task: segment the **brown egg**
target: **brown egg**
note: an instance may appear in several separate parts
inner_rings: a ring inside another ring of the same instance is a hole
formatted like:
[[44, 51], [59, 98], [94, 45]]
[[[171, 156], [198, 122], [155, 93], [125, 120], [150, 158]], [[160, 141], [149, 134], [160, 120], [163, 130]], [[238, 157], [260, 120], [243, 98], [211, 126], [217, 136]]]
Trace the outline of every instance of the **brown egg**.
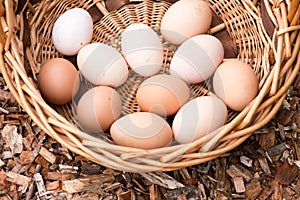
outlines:
[[81, 97], [77, 106], [77, 114], [79, 123], [84, 130], [94, 133], [104, 132], [104, 131], [108, 130], [113, 122], [120, 117], [122, 108], [122, 104], [120, 95], [112, 88], [105, 86], [99, 86], [89, 90]]
[[168, 145], [172, 142], [173, 136], [172, 130], [168, 123], [161, 117], [155, 114], [147, 112], [139, 112], [126, 115], [112, 124], [110, 131], [113, 141], [118, 145], [143, 149], [151, 149], [163, 147]]
[[189, 100], [190, 96], [190, 91], [188, 85], [182, 80], [174, 76], [165, 74], [159, 74], [161, 75], [156, 75], [149, 78], [144, 81], [139, 87], [136, 95], [136, 99], [138, 104], [142, 111], [151, 112], [163, 116], [169, 116], [175, 114], [181, 107], [184, 104]]
[[226, 61], [221, 64], [216, 71], [213, 78], [213, 87], [216, 94], [229, 108], [236, 111], [240, 111], [244, 109], [256, 96], [258, 92], [259, 83], [256, 75], [252, 69], [251, 66], [241, 61], [235, 60], [230, 61]]
[[61, 58], [54, 58], [45, 62], [39, 72], [38, 79], [38, 87], [44, 98], [47, 102], [57, 105], [62, 105], [67, 103], [71, 101], [76, 94], [79, 88], [79, 79], [77, 70], [71, 62], [65, 59]]

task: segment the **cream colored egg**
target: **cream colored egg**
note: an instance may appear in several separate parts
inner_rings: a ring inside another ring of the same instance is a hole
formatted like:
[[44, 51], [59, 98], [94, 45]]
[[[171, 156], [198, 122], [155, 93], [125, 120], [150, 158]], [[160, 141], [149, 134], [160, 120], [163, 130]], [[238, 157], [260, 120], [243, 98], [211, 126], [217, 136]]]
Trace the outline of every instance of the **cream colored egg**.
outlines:
[[183, 105], [189, 100], [190, 96], [190, 91], [188, 85], [183, 81], [177, 77], [165, 74], [160, 74], [151, 77], [145, 80], [140, 86], [137, 91], [136, 95], [136, 99], [138, 104], [142, 111], [152, 112], [162, 116], [167, 116], [175, 114], [180, 108]]
[[212, 96], [201, 96], [187, 102], [177, 113], [173, 121], [172, 127], [174, 135], [175, 140], [180, 143], [189, 143], [204, 137], [209, 133], [215, 130], [225, 124], [227, 117], [227, 109], [225, 104], [221, 100], [216, 97]]
[[213, 87], [215, 92], [218, 97], [224, 101], [227, 106], [236, 111], [241, 111], [255, 98], [258, 93], [259, 84], [258, 79], [256, 75], [252, 69], [250, 65], [238, 60], [227, 61], [222, 63], [216, 71], [213, 78]]
[[52, 40], [55, 47], [59, 52], [65, 55], [71, 56], [77, 54], [80, 49], [91, 41], [93, 33], [93, 23], [92, 18], [89, 13], [85, 10], [81, 8], [73, 8], [61, 14], [55, 22], [52, 31]]
[[212, 13], [210, 8], [207, 2], [202, 0], [180, 0], [172, 5], [167, 11], [163, 17], [161, 24], [161, 33], [166, 40], [174, 44], [179, 44], [183, 43], [187, 39], [196, 35], [201, 34], [207, 33], [210, 27], [212, 20]]
[[120, 95], [116, 91], [110, 87], [104, 86], [99, 86], [91, 89], [86, 92], [80, 99], [77, 106], [77, 115], [79, 123], [84, 130], [89, 132], [96, 133], [103, 132], [109, 129], [111, 125], [114, 121], [120, 117], [122, 108], [122, 104]]
[[151, 76], [158, 73], [162, 67], [163, 61], [163, 47], [160, 39], [155, 31], [145, 24], [139, 23], [129, 25], [122, 34], [121, 41], [121, 46], [122, 52], [127, 62], [133, 71], [143, 76]]
[[143, 149], [152, 149], [164, 147], [168, 145], [172, 142], [173, 136], [172, 130], [168, 123], [161, 117], [155, 114], [147, 112], [139, 112], [126, 115], [114, 122], [110, 129], [110, 133], [113, 140], [115, 144], [123, 146], [138, 148]]
[[77, 63], [80, 71], [87, 80], [96, 85], [103, 85], [115, 87], [119, 86], [126, 82], [128, 75], [128, 68], [126, 63], [121, 54], [117, 50], [112, 47], [102, 43], [92, 43], [83, 47], [79, 52], [77, 58]]
[[224, 58], [224, 49], [222, 43], [215, 37], [207, 34], [203, 34], [192, 37], [179, 46], [172, 59], [170, 65], [170, 74], [176, 76], [191, 84], [199, 83], [206, 80], [211, 77]]

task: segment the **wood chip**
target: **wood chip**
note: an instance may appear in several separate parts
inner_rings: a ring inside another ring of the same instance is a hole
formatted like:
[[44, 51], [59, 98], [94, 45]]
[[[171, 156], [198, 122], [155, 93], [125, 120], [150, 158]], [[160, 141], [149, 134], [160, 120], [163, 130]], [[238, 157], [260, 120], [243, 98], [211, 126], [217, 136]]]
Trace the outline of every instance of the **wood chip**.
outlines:
[[47, 181], [45, 186], [47, 191], [50, 191], [59, 190], [61, 186], [60, 181]]
[[28, 185], [31, 180], [32, 179], [28, 177], [23, 175], [12, 172], [8, 172], [7, 175], [7, 181], [8, 181], [15, 184], [20, 185]]
[[221, 158], [215, 161], [216, 164], [216, 168], [215, 177], [217, 179], [215, 187], [219, 188], [223, 188], [223, 190], [230, 190], [232, 186], [231, 185], [230, 178], [229, 180], [227, 175], [226, 177], [226, 173], [225, 171], [227, 166], [228, 166], [226, 158]]
[[188, 197], [200, 197], [200, 192], [197, 187], [193, 186], [186, 186], [186, 187], [174, 189], [175, 190], [169, 190], [166, 195], [166, 199], [171, 200], [188, 199], [190, 198]]
[[103, 189], [103, 191], [108, 192], [116, 189], [122, 187], [122, 184], [118, 182], [111, 184]]
[[4, 189], [5, 191], [8, 187], [9, 186], [7, 180], [7, 173], [3, 172], [5, 171], [0, 171], [0, 191], [3, 191], [4, 193]]
[[53, 164], [55, 163], [57, 158], [56, 157], [56, 156], [44, 147], [42, 146], [40, 149], [39, 154], [44, 157], [47, 161]]
[[292, 118], [293, 126], [294, 124], [293, 128], [296, 132], [300, 132], [300, 111], [299, 113], [295, 113]]
[[43, 177], [47, 180], [61, 180], [62, 178], [62, 174], [59, 172], [47, 172], [45, 176]]
[[79, 168], [77, 166], [73, 166], [63, 165], [59, 164], [59, 169], [61, 172], [62, 173], [68, 174], [72, 173], [76, 174], [78, 172]]
[[22, 173], [25, 171], [22, 171], [23, 167], [21, 164], [17, 163], [11, 171], [11, 172], [15, 173], [19, 173], [17, 174]]
[[294, 192], [291, 188], [287, 187], [283, 187], [283, 196], [282, 194], [283, 199], [293, 199], [293, 198], [295, 194], [295, 190]]
[[235, 177], [231, 178], [233, 179], [234, 186], [236, 193], [241, 193], [245, 192], [245, 187], [243, 177]]
[[18, 133], [18, 129], [17, 126], [13, 125], [6, 124], [2, 130], [1, 129], [1, 134], [4, 139], [6, 144], [9, 145], [9, 146], [11, 150], [13, 155], [17, 153], [21, 153], [23, 149], [22, 139], [22, 135]]
[[195, 185], [198, 181], [199, 180], [195, 178], [193, 179], [187, 179], [181, 181], [186, 185]]
[[17, 185], [13, 184], [12, 184], [9, 189], [9, 194], [12, 200], [13, 199], [19, 199], [20, 198], [18, 194], [17, 187]]
[[22, 153], [20, 155], [20, 164], [25, 165], [26, 165], [30, 164], [33, 160], [33, 152], [31, 151], [22, 151]]
[[39, 196], [39, 197], [44, 198], [48, 197], [47, 196], [47, 192], [44, 184], [44, 181], [41, 174], [40, 173], [36, 173], [35, 175], [34, 173], [34, 178], [37, 188]]
[[1, 114], [0, 117], [0, 129], [2, 129], [4, 124], [4, 118], [5, 118], [4, 114]]
[[201, 196], [199, 196], [201, 200], [206, 200], [207, 198], [206, 193], [204, 187], [205, 186], [201, 183], [198, 184], [198, 188], [200, 195]]
[[299, 174], [299, 170], [298, 166], [294, 164], [292, 165], [289, 164], [288, 161], [285, 161], [275, 176], [275, 180], [282, 184], [287, 185], [289, 185]]
[[173, 178], [165, 173], [161, 172], [155, 172], [151, 173], [138, 173], [140, 174], [149, 181], [154, 184], [170, 189], [174, 189], [184, 187], [184, 185]]
[[102, 175], [92, 175], [76, 179], [63, 181], [62, 187], [64, 191], [68, 192], [69, 193], [74, 193], [86, 191], [95, 191], [100, 188], [101, 188], [103, 183], [113, 182], [114, 180], [114, 176], [110, 175], [106, 175], [100, 174]]
[[135, 199], [134, 194], [131, 190], [129, 190], [127, 191], [122, 193], [118, 195], [118, 199], [121, 200], [130, 200], [128, 199], [134, 200]]
[[272, 190], [273, 188], [272, 199], [274, 200], [278, 200], [282, 199], [282, 185], [277, 182], [279, 181], [274, 180], [272, 183]]
[[158, 186], [153, 184], [153, 185], [150, 186], [149, 190], [150, 200], [158, 200], [162, 199], [162, 195], [160, 191], [159, 190]]
[[280, 112], [280, 115], [276, 115], [274, 118], [274, 121], [284, 126], [288, 125], [291, 122], [293, 114], [294, 114], [294, 112], [286, 108], [283, 108], [277, 112]]
[[262, 190], [260, 182], [259, 183], [258, 179], [253, 179], [247, 184], [246, 185], [246, 189], [245, 193], [247, 197], [251, 200], [252, 200], [256, 199], [261, 192]]
[[258, 160], [263, 171], [267, 174], [271, 174], [271, 172], [267, 161], [266, 158], [260, 158], [262, 159], [258, 159]]
[[146, 190], [146, 189], [143, 184], [141, 180], [140, 181], [140, 177], [139, 179], [135, 177], [134, 178], [133, 176], [132, 181], [137, 187], [138, 188], [142, 191], [145, 192]]
[[261, 134], [260, 137], [259, 143], [264, 151], [265, 150], [266, 150], [275, 145], [275, 141], [276, 137], [275, 130], [274, 128], [271, 128], [266, 131], [266, 132]]
[[1, 89], [0, 90], [0, 101], [4, 102], [8, 102], [12, 105], [16, 105], [17, 103], [13, 95], [8, 91]]
[[236, 177], [242, 177], [247, 181], [245, 182], [249, 182], [253, 177], [253, 175], [250, 171], [238, 164], [234, 165], [231, 165], [227, 171], [226, 169], [226, 172], [231, 178]]
[[240, 158], [240, 162], [246, 166], [248, 167], [252, 167], [253, 160], [252, 159], [245, 156], [241, 156]]
[[50, 164], [45, 158], [41, 156], [37, 156], [37, 158], [35, 160], [36, 163], [40, 165], [44, 168], [48, 169], [50, 165]]
[[267, 150], [268, 155], [271, 157], [278, 155], [280, 155], [287, 149], [286, 144], [287, 143], [281, 143], [277, 145], [272, 147]]
[[300, 180], [299, 178], [295, 186], [295, 190], [298, 194], [300, 197]]
[[13, 155], [11, 151], [4, 151], [2, 154], [2, 158], [3, 160], [12, 159], [13, 157]]
[[257, 199], [260, 200], [266, 200], [272, 193], [273, 192], [272, 189], [268, 188], [264, 188], [262, 192], [260, 194]]
[[5, 164], [0, 158], [0, 167], [4, 166]]
[[94, 164], [89, 164], [85, 166], [82, 166], [81, 168], [81, 172], [84, 174], [91, 175], [95, 174], [99, 174], [101, 172], [102, 166]]

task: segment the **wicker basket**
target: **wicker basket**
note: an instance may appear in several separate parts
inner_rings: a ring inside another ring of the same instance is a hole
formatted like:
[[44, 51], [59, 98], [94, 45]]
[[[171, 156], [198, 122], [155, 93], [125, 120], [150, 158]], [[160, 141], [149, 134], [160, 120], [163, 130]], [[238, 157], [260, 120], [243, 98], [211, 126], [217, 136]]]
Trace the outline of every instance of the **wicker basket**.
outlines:
[[[62, 12], [73, 7], [80, 7], [88, 9], [95, 5], [105, 16], [101, 20], [94, 24], [94, 32], [93, 41], [114, 43], [114, 36], [119, 35], [130, 23], [139, 22], [145, 23], [154, 28], [159, 28], [163, 15], [171, 4], [161, 1], [133, 1], [119, 10], [108, 13], [100, 0], [79, 0], [43, 0], [35, 5], [27, 4], [26, 13], [15, 14], [15, 1], [5, 0], [5, 12], [2, 12], [0, 38], [2, 52], [0, 61], [1, 71], [10, 90], [18, 102], [41, 129], [68, 149], [92, 161], [113, 169], [135, 172], [148, 171], [170, 171], [202, 163], [216, 158], [233, 149], [239, 145], [258, 129], [263, 126], [275, 115], [282, 103], [289, 87], [299, 72], [300, 62], [299, 48], [300, 44], [299, 23], [299, 1], [284, 1], [262, 0], [268, 14], [267, 16], [275, 26], [274, 34], [269, 36], [263, 24], [263, 19], [259, 7], [262, 2], [246, 0], [209, 0], [212, 9], [224, 23], [210, 29], [211, 34], [225, 27], [231, 38], [237, 45], [239, 50], [238, 59], [251, 64], [260, 81], [260, 92], [253, 102], [242, 111], [238, 113], [230, 112], [230, 118], [226, 124], [206, 137], [189, 144], [176, 145], [148, 151], [114, 145], [107, 136], [95, 137], [84, 132], [77, 128], [72, 109], [72, 104], [56, 107], [47, 104], [40, 95], [36, 85], [36, 76], [42, 63], [49, 58], [62, 56], [55, 50], [51, 40], [51, 30], [54, 22]], [[139, 78], [134, 77], [118, 92], [122, 93], [124, 106], [123, 114], [137, 111], [138, 107], [134, 102], [134, 87], [138, 86]], [[208, 89], [202, 84], [192, 86], [194, 96], [209, 95]], [[165, 62], [167, 67], [174, 51], [165, 50]], [[30, 29], [30, 44], [24, 44], [22, 40]], [[29, 29], [24, 22], [24, 17], [29, 17]], [[24, 55], [26, 55], [27, 65], [25, 61]]]

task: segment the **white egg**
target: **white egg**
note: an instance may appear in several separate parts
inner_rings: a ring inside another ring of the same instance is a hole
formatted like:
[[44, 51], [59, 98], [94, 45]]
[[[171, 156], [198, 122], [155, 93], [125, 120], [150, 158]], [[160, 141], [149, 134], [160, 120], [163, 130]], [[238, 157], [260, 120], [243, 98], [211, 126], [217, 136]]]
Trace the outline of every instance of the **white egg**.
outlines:
[[128, 75], [128, 68], [126, 62], [122, 56], [117, 50], [112, 47], [102, 43], [92, 43], [83, 47], [79, 52], [77, 57], [77, 61], [78, 67], [80, 71], [85, 78], [92, 83], [96, 85], [103, 85], [115, 87], [119, 86], [126, 82]]
[[74, 8], [65, 12], [61, 15], [59, 17], [54, 24], [52, 31], [52, 40], [55, 47], [59, 52], [65, 55], [71, 56], [77, 54], [80, 49], [91, 41], [93, 33], [93, 22], [91, 17], [89, 13], [85, 10], [81, 8]]
[[143, 76], [151, 76], [158, 73], [162, 67], [163, 61], [163, 47], [160, 39], [155, 31], [145, 24], [138, 23], [136, 24], [132, 24], [127, 27], [122, 34], [121, 42], [121, 46], [122, 52], [127, 62], [133, 71]]
[[189, 143], [204, 137], [209, 133], [215, 130], [223, 125], [226, 121], [228, 115], [226, 106], [221, 100], [214, 96], [201, 96], [187, 102], [177, 113], [174, 118], [172, 126], [173, 131], [175, 140], [180, 143]]
[[193, 37], [187, 40], [179, 46], [172, 59], [170, 65], [170, 74], [180, 78], [191, 84], [199, 83], [208, 79], [215, 71], [222, 61], [224, 57], [224, 49], [222, 44], [216, 37], [205, 34], [201, 34]]

